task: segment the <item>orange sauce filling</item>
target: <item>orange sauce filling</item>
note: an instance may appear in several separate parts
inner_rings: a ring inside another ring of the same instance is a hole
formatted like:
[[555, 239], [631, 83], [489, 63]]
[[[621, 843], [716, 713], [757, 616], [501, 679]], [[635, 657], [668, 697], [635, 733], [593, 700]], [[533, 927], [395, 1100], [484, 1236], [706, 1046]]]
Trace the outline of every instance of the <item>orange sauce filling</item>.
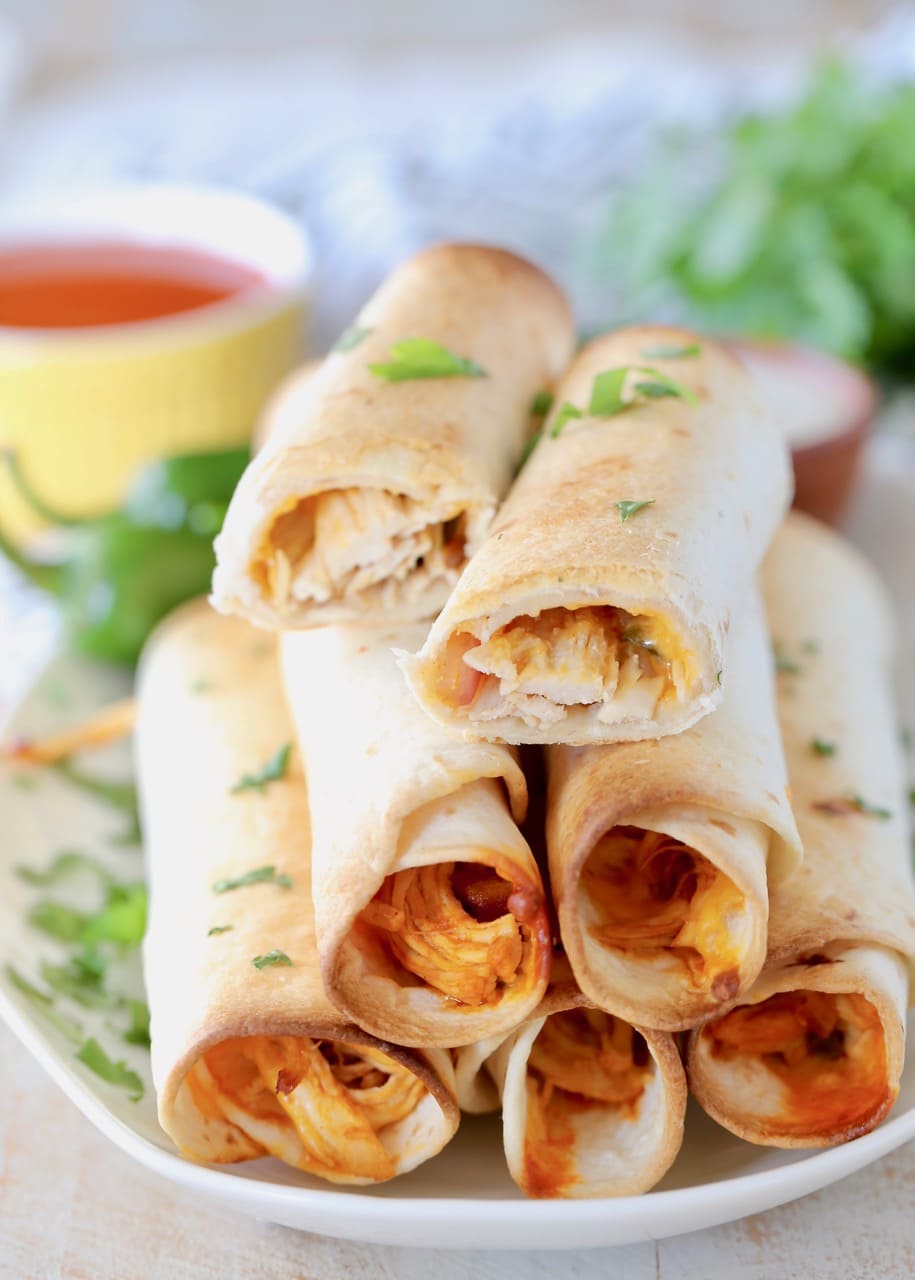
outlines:
[[548, 952], [549, 932], [544, 901], [538, 887], [514, 885], [485, 864], [456, 862], [407, 869], [390, 875], [358, 918], [386, 948], [396, 965], [452, 1001], [475, 1008], [495, 1002], [531, 968], [527, 962], [532, 946]]
[[646, 958], [664, 952], [683, 960], [695, 984], [708, 987], [722, 1000], [737, 992], [739, 958], [728, 932], [726, 916], [744, 909], [744, 896], [711, 861], [671, 836], [628, 826], [616, 827], [598, 842], [582, 869], [581, 884], [600, 920], [588, 930], [602, 945]]
[[878, 1120], [889, 1104], [885, 1036], [876, 1008], [863, 995], [794, 991], [777, 994], [758, 1004], [741, 1006], [708, 1026], [703, 1033], [711, 1038], [712, 1055], [727, 1060], [739, 1056], [758, 1058], [784, 1087], [784, 1103], [777, 1119], [778, 1130], [789, 1136], [828, 1136], [851, 1128], [861, 1133]]
[[300, 1144], [295, 1161], [296, 1166], [325, 1177], [354, 1176], [380, 1181], [395, 1175], [393, 1162], [377, 1135], [384, 1128], [407, 1117], [421, 1101], [425, 1087], [413, 1073], [371, 1046], [292, 1037], [249, 1036], [227, 1040], [211, 1048], [185, 1079], [196, 1107], [206, 1117], [224, 1119], [238, 1126], [266, 1153], [288, 1158], [288, 1136], [297, 1135]]
[[524, 1190], [535, 1198], [553, 1198], [563, 1195], [578, 1180], [575, 1155], [577, 1117], [610, 1107], [633, 1119], [653, 1066], [645, 1039], [627, 1023], [604, 1012], [591, 1009], [574, 1009], [549, 1016], [531, 1048], [527, 1074], [527, 1120], [524, 1155]]

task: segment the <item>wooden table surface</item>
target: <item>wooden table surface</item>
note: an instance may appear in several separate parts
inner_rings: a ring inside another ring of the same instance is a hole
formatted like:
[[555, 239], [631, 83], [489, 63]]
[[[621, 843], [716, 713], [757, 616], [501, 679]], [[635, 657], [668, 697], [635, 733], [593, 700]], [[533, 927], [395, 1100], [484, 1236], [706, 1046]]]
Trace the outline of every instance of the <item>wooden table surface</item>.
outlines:
[[[564, 1280], [812, 1280], [911, 1280], [915, 1275], [915, 1142], [839, 1184], [789, 1205], [721, 1227], [654, 1243], [613, 1249], [551, 1253], [429, 1251], [338, 1242], [256, 1222], [197, 1201], [135, 1163], [98, 1133], [46, 1076], [7, 1029], [0, 1024], [0, 1280], [429, 1280], [543, 1280], [560, 1274]], [[0, 716], [51, 649], [50, 618], [35, 596], [18, 588], [0, 563]]]

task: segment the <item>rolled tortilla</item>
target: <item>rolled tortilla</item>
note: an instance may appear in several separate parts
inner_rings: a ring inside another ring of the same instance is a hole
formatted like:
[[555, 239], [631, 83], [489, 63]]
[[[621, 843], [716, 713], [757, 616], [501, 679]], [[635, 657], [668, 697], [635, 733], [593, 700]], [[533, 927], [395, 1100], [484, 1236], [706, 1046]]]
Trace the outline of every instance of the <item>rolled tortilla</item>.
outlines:
[[[151, 913], [144, 954], [152, 1033], [152, 1064], [162, 1126], [186, 1156], [223, 1164], [271, 1154], [302, 1170], [336, 1183], [376, 1183], [413, 1168], [439, 1151], [456, 1131], [458, 1117], [450, 1060], [439, 1050], [412, 1051], [379, 1040], [337, 1014], [322, 990], [309, 889], [308, 809], [303, 779], [294, 752], [282, 770], [276, 752], [293, 736], [282, 695], [275, 645], [240, 622], [221, 618], [199, 601], [175, 613], [154, 636], [143, 659], [139, 688], [138, 772], [151, 894]], [[261, 772], [282, 776], [254, 785]], [[233, 791], [247, 774], [252, 785]]]
[[[213, 603], [267, 627], [289, 629], [383, 615], [394, 623], [429, 617], [443, 604], [466, 559], [479, 546], [510, 483], [530, 430], [532, 397], [558, 376], [571, 354], [575, 334], [568, 305], [556, 286], [533, 265], [505, 251], [475, 245], [443, 244], [420, 253], [396, 269], [362, 311], [342, 350], [332, 351], [311, 380], [291, 383], [287, 395], [271, 405], [271, 440], [247, 470], [234, 496], [218, 543]], [[429, 376], [389, 382], [369, 368], [390, 362], [397, 342], [428, 339], [477, 367], [477, 376]]]
[[768, 911], [767, 880], [786, 876], [799, 861], [800, 843], [788, 798], [786, 768], [776, 720], [771, 653], [758, 595], [754, 590], [732, 627], [730, 662], [719, 709], [682, 734], [648, 742], [586, 747], [551, 746], [547, 751], [549, 786], [546, 828], [551, 881], [564, 945], [581, 988], [592, 1001], [639, 1025], [678, 1031], [713, 1013], [749, 989], [765, 960]]
[[[790, 498], [790, 467], [785, 443], [741, 366], [721, 346], [678, 329], [630, 328], [595, 340], [582, 350], [563, 379], [542, 438], [516, 482], [483, 546], [471, 560], [419, 653], [402, 661], [412, 688], [431, 716], [470, 733], [509, 742], [580, 744], [654, 738], [687, 729], [718, 704], [729, 660], [727, 638], [731, 622]], [[600, 418], [586, 413], [600, 375], [628, 368], [623, 394], [635, 397], [627, 411]], [[671, 379], [685, 394], [658, 395], [659, 379]], [[668, 360], [652, 353], [667, 350], [698, 353]], [[585, 413], [561, 424], [566, 403]]]
[[806, 853], [802, 867], [770, 895], [769, 954], [761, 977], [737, 1008], [691, 1035], [688, 1059], [691, 1087], [704, 1108], [722, 1125], [749, 1141], [783, 1147], [829, 1146], [869, 1131], [887, 1114], [896, 1097], [903, 1064], [909, 965], [915, 952], [915, 890], [911, 874], [903, 762], [890, 693], [891, 618], [884, 591], [871, 567], [843, 539], [807, 517], [792, 514], [777, 537], [764, 568], [765, 595], [779, 666], [779, 707], [795, 811]]
[[466, 1044], [512, 1028], [533, 1011], [544, 994], [550, 968], [551, 938], [541, 877], [529, 847], [518, 829], [527, 801], [526, 784], [515, 754], [503, 745], [469, 742], [430, 721], [407, 695], [390, 646], [416, 641], [420, 628], [396, 635], [354, 626], [286, 634], [281, 641], [286, 688], [309, 783], [313, 838], [313, 891], [321, 966], [329, 997], [337, 1007], [372, 1033], [407, 1044], [446, 1046]]
[[554, 986], [534, 1016], [500, 1043], [458, 1050], [456, 1065], [460, 1097], [470, 1110], [486, 1110], [501, 1098], [505, 1152], [511, 1177], [529, 1196], [582, 1198], [639, 1194], [654, 1185], [670, 1167], [682, 1143], [687, 1085], [678, 1049], [673, 1036], [632, 1025], [591, 1005], [571, 982]]

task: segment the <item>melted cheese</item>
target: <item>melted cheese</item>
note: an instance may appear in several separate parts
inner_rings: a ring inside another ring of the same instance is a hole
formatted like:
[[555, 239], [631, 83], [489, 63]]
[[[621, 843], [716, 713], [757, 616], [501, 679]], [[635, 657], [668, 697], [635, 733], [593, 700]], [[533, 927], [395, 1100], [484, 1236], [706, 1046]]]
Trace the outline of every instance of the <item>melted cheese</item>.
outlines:
[[758, 1004], [741, 1006], [705, 1028], [714, 1056], [732, 1060], [737, 1056], [757, 1059], [782, 1087], [781, 1105], [773, 1126], [785, 1136], [818, 1137], [844, 1134], [850, 1127], [859, 1130], [879, 1115], [888, 1103], [886, 1048], [882, 1025], [874, 1006], [862, 995], [797, 990], [774, 995]]
[[420, 1079], [376, 1048], [292, 1037], [249, 1036], [225, 1041], [209, 1050], [186, 1077], [193, 1100], [204, 1116], [221, 1118], [236, 1126], [256, 1145], [259, 1154], [271, 1154], [289, 1164], [332, 1181], [366, 1180], [379, 1182], [394, 1176], [397, 1169], [379, 1137], [381, 1130], [409, 1116], [425, 1094]]
[[614, 828], [595, 847], [582, 870], [582, 885], [596, 913], [598, 921], [590, 926], [591, 935], [604, 945], [627, 952], [676, 954], [687, 966], [695, 984], [705, 987], [733, 972], [735, 983], [741, 957], [730, 925], [746, 908], [745, 898], [729, 878], [703, 856], [670, 836], [631, 827]]
[[[454, 689], [462, 690], [457, 705], [472, 705], [474, 720], [496, 719], [505, 715], [517, 715], [533, 727], [556, 723], [575, 707], [597, 707], [598, 719], [617, 719], [622, 703], [650, 716], [661, 700], [681, 695], [694, 678], [694, 664], [671, 627], [657, 615], [632, 615], [610, 606], [587, 606], [573, 609], [550, 608], [537, 615], [518, 617], [482, 642], [475, 642], [463, 633], [454, 638], [441, 678], [441, 695], [454, 701]], [[456, 676], [461, 667], [478, 673], [480, 679], [470, 684]]]

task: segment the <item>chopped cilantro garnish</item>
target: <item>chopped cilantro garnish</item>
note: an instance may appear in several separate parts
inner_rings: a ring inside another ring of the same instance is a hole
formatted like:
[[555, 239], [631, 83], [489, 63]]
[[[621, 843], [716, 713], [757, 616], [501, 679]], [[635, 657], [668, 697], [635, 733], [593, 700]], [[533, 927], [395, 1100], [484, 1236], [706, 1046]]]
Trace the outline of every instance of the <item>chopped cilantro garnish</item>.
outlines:
[[132, 1101], [139, 1101], [145, 1092], [144, 1085], [137, 1073], [130, 1069], [124, 1061], [112, 1061], [94, 1038], [88, 1038], [76, 1054], [76, 1058], [102, 1079], [116, 1087], [123, 1088], [130, 1091]]
[[425, 338], [411, 338], [394, 343], [391, 348], [391, 360], [387, 363], [370, 364], [368, 368], [375, 376], [391, 382], [448, 377], [487, 377], [487, 371], [470, 359], [456, 355], [435, 341]]
[[650, 498], [649, 500], [621, 500], [613, 502], [611, 505], [620, 511], [620, 523], [626, 522], [641, 509], [654, 504], [655, 500]]
[[551, 392], [544, 390], [537, 393], [532, 402], [530, 412], [532, 416], [539, 417], [545, 417], [552, 408], [554, 397]]
[[150, 1048], [150, 1011], [145, 1001], [132, 998], [125, 998], [123, 1002], [129, 1018], [129, 1025], [122, 1033], [124, 1042]]
[[355, 325], [346, 328], [329, 350], [334, 354], [340, 354], [348, 352], [358, 346], [372, 332], [371, 328]]
[[824, 757], [831, 757], [835, 755], [838, 749], [837, 744], [833, 741], [823, 739], [816, 737], [811, 740], [810, 745], [812, 751], [819, 756]]
[[584, 416], [583, 412], [574, 405], [569, 402], [564, 402], [560, 408], [551, 426], [549, 434], [551, 438], [555, 439], [559, 436], [569, 421], [575, 419], [579, 419]]
[[287, 954], [280, 950], [272, 950], [265, 954], [256, 956], [252, 960], [253, 966], [259, 970], [269, 967], [284, 966], [292, 966], [293, 962]]
[[28, 915], [28, 920], [31, 925], [59, 941], [66, 943], [76, 943], [80, 941], [89, 920], [89, 916], [64, 904], [50, 900], [42, 900], [33, 906]]
[[23, 865], [16, 866], [16, 874], [25, 882], [34, 886], [48, 886], [53, 885], [77, 871], [86, 870], [96, 875], [105, 886], [111, 882], [111, 876], [105, 868], [89, 855], [77, 850], [66, 850], [57, 854], [45, 870], [39, 870]]
[[237, 877], [220, 879], [213, 884], [213, 892], [219, 894], [261, 883], [271, 883], [286, 890], [292, 886], [292, 879], [287, 874], [277, 874], [275, 866], [271, 865], [266, 865], [251, 870]]
[[59, 1013], [54, 1007], [54, 998], [40, 990], [27, 980], [12, 966], [6, 964], [5, 969], [6, 975], [13, 986], [28, 999], [39, 1014], [52, 1026], [74, 1044], [81, 1044], [84, 1036], [83, 1028], [75, 1021]]
[[233, 930], [234, 926], [230, 924], [228, 925], [218, 925], [210, 928], [207, 933], [208, 937], [219, 935], [229, 931]]
[[773, 655], [776, 672], [780, 674], [799, 674], [802, 669], [800, 665], [792, 659], [788, 657], [777, 643], [773, 643]]
[[249, 790], [254, 790], [262, 794], [269, 782], [281, 780], [285, 775], [291, 750], [291, 743], [286, 743], [280, 747], [272, 757], [262, 766], [257, 770], [249, 774], [245, 774], [237, 783], [230, 788], [230, 793], [235, 794]]

